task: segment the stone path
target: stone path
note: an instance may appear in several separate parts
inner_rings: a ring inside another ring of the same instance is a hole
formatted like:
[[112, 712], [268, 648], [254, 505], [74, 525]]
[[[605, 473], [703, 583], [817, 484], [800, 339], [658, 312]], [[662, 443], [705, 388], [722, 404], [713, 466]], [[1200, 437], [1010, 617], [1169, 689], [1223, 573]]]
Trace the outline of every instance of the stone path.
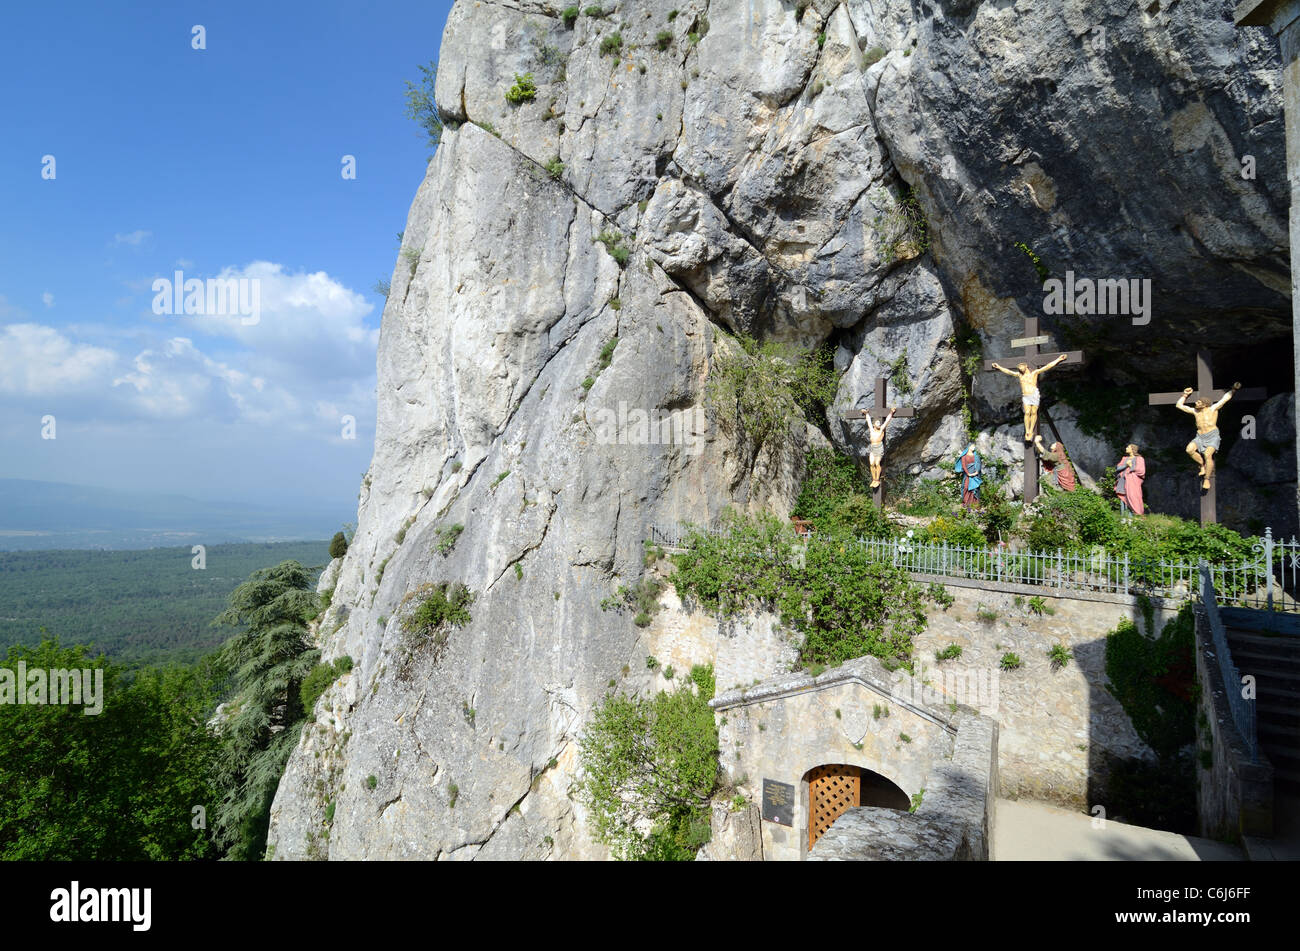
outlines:
[[1089, 816], [1041, 803], [998, 799], [992, 839], [992, 860], [997, 861], [1033, 860], [1102, 860], [1177, 861], [1244, 860], [1242, 849], [1216, 841], [1107, 821], [1102, 828], [1094, 828]]

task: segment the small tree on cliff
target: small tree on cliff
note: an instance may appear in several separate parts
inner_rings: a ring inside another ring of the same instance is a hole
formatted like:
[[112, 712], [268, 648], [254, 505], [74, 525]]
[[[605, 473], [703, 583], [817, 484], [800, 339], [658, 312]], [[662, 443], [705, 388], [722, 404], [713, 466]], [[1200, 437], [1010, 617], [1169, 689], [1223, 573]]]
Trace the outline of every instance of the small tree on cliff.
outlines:
[[721, 422], [756, 452], [763, 446], [777, 444], [786, 434], [791, 422], [801, 418], [818, 419], [836, 396], [837, 381], [829, 349], [805, 351], [776, 341], [759, 342], [754, 338], [742, 335], [716, 349], [706, 388], [706, 396], [715, 409]]
[[406, 112], [408, 117], [416, 121], [427, 134], [429, 144], [435, 152], [440, 143], [444, 124], [437, 107], [434, 93], [438, 61], [434, 60], [427, 65], [418, 66], [422, 74], [420, 84], [405, 81]]
[[346, 553], [348, 545], [344, 533], [341, 531], [335, 534], [330, 543], [329, 550], [329, 554], [332, 559], [343, 557]]
[[303, 718], [300, 686], [320, 657], [308, 640], [307, 621], [320, 610], [307, 572], [299, 562], [286, 561], [274, 567], [256, 571], [229, 596], [228, 607], [213, 623], [246, 626], [244, 631], [233, 636], [218, 652], [218, 664], [233, 684], [233, 695], [218, 729], [222, 743], [216, 765], [217, 784], [222, 794], [212, 823], [214, 838], [228, 849], [228, 857], [237, 860], [259, 860], [264, 849], [271, 803], [286, 763], [299, 734], [293, 727]]

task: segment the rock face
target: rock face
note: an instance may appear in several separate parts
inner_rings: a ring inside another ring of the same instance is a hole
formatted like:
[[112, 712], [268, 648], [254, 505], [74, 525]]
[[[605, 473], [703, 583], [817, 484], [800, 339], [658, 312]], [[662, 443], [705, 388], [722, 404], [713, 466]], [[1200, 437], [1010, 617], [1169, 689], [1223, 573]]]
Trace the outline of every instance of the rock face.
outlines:
[[[1045, 319], [1044, 330], [1088, 349], [1090, 372], [1181, 388], [1194, 345], [1231, 346], [1283, 338], [1289, 327], [1282, 124], [1276, 49], [1263, 31], [1234, 31], [1228, 0], [1133, 5], [1110, 2], [814, 2], [801, 8], [774, 0], [625, 0], [567, 26], [558, 6], [536, 0], [457, 1], [443, 36], [435, 98], [448, 128], [411, 207], [380, 334], [376, 452], [360, 493], [357, 527], [319, 629], [324, 658], [351, 655], [356, 667], [325, 693], [289, 764], [273, 807], [269, 846], [276, 859], [599, 857], [575, 798], [576, 740], [591, 709], [623, 667], [645, 663], [642, 631], [600, 602], [642, 572], [642, 541], [651, 522], [710, 521], [727, 505], [786, 514], [796, 495], [806, 449], [828, 439], [861, 458], [862, 425], [841, 423], [842, 410], [870, 403], [877, 375], [891, 378], [889, 399], [918, 409], [891, 432], [891, 465], [938, 475], [964, 442], [963, 401], [986, 432], [1013, 420], [1018, 404], [1008, 378], [962, 371], [976, 340], [997, 357], [1043, 304], [1039, 280], [1021, 242], [1055, 274], [1152, 279], [1153, 319], [1140, 327], [1126, 317]], [[843, 377], [828, 418], [794, 426], [787, 441], [751, 459], [713, 415], [703, 390], [724, 330], [832, 350]], [[413, 640], [403, 627], [423, 584], [459, 580], [475, 593], [471, 620], [438, 645]], [[533, 73], [537, 96], [513, 106], [504, 96], [517, 75]], [[1242, 178], [1244, 155], [1254, 155], [1258, 177]], [[1189, 356], [1165, 362], [1174, 345]]]

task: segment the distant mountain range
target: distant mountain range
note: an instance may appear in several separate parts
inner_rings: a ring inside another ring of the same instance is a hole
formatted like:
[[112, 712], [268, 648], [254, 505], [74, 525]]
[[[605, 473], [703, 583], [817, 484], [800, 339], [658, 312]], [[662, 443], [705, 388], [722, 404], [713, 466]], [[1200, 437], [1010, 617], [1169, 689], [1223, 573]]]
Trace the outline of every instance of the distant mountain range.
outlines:
[[294, 510], [245, 503], [202, 501], [179, 495], [163, 495], [70, 484], [16, 479], [0, 479], [0, 551], [63, 549], [139, 549], [166, 546], [239, 542], [266, 542], [328, 538], [356, 513], [343, 504], [336, 509], [306, 505]]

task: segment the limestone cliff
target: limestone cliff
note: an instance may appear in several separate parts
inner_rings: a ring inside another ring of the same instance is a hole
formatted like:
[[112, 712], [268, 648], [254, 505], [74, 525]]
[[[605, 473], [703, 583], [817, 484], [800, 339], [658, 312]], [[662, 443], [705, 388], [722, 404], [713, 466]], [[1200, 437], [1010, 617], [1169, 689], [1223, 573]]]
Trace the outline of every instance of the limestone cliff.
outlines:
[[[275, 858], [601, 857], [570, 794], [583, 718], [625, 667], [644, 668], [645, 645], [628, 617], [599, 609], [616, 585], [641, 575], [642, 541], [651, 522], [710, 521], [727, 504], [786, 513], [796, 494], [805, 447], [829, 439], [861, 455], [860, 436], [839, 423], [838, 410], [870, 401], [878, 374], [912, 381], [916, 414], [891, 433], [892, 464], [919, 473], [945, 469], [964, 436], [963, 400], [985, 429], [1012, 422], [1017, 402], [1009, 379], [964, 376], [956, 338], [972, 327], [991, 356], [1003, 355], [1026, 315], [1042, 314], [1041, 281], [1021, 242], [1057, 273], [1153, 280], [1155, 315], [1146, 327], [1111, 316], [1044, 328], [1087, 349], [1098, 386], [1137, 381], [1181, 388], [1196, 346], [1284, 340], [1289, 332], [1282, 124], [1276, 49], [1264, 31], [1234, 31], [1229, 0], [1020, 0], [1016, 1], [624, 0], [566, 25], [561, 5], [527, 0], [457, 0], [442, 39], [436, 101], [449, 126], [411, 207], [380, 333], [376, 453], [361, 489], [357, 528], [319, 631], [325, 659], [350, 654], [356, 668], [324, 695], [276, 795], [269, 843]], [[783, 447], [750, 460], [707, 410], [703, 389], [721, 328], [808, 345], [830, 343], [843, 376], [834, 417], [801, 427]], [[461, 581], [477, 594], [471, 621], [439, 647], [411, 650], [400, 625], [414, 589], [441, 580]], [[652, 415], [688, 412], [701, 438], [662, 444], [604, 439], [596, 418], [620, 405]], [[504, 92], [525, 72], [536, 78], [537, 97], [512, 106]], [[924, 234], [909, 225], [909, 188], [929, 224]], [[623, 235], [624, 267], [596, 238]], [[1241, 177], [1244, 155], [1254, 155], [1257, 178]]]

